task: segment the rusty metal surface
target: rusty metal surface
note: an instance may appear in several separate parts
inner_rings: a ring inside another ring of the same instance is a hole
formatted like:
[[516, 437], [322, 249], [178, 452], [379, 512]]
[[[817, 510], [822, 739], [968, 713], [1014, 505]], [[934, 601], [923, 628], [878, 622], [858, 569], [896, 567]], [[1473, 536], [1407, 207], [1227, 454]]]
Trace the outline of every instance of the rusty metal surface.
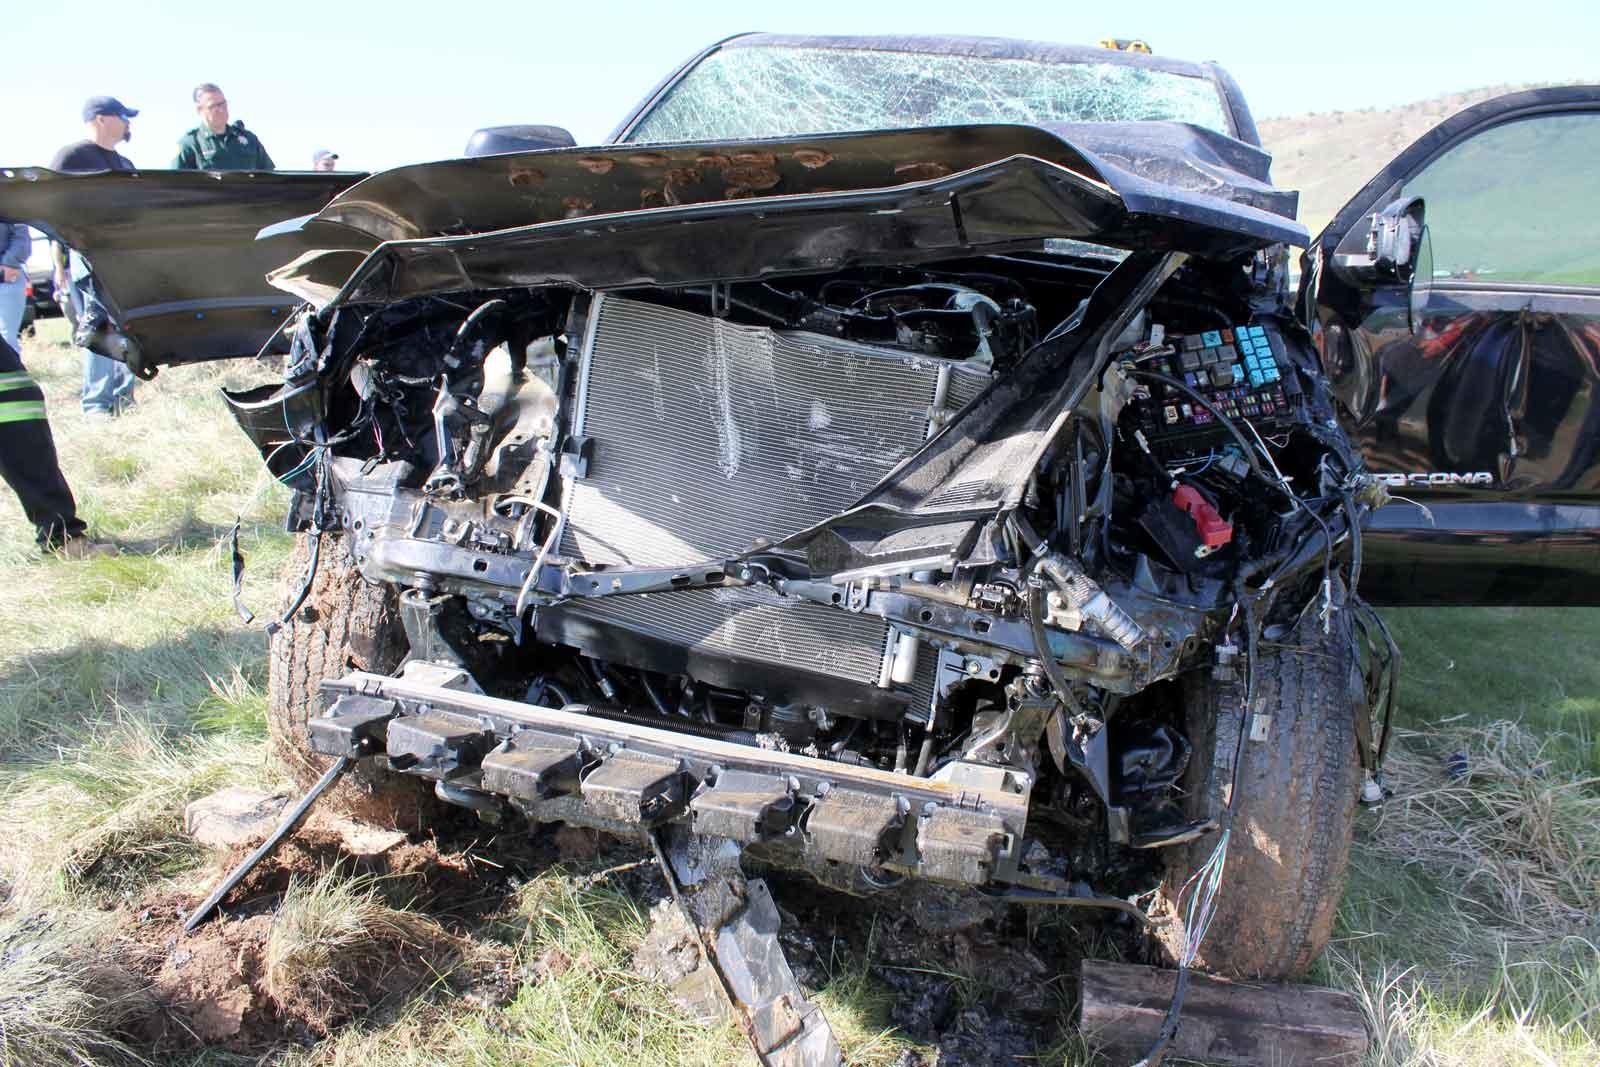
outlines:
[[376, 175], [337, 198], [305, 227], [366, 234], [383, 243], [352, 276], [347, 253], [304, 259], [274, 275], [274, 283], [319, 304], [382, 302], [454, 290], [559, 284], [606, 288], [744, 279], [872, 264], [908, 264], [969, 253], [1040, 245], [1046, 238], [1079, 238], [1127, 248], [1168, 249], [1226, 258], [1277, 242], [1303, 244], [1307, 233], [1292, 219], [1296, 194], [1274, 190], [1266, 180], [1269, 158], [1253, 146], [1177, 123], [1148, 122], [1027, 126], [983, 125], [708, 144], [555, 150], [417, 165]]

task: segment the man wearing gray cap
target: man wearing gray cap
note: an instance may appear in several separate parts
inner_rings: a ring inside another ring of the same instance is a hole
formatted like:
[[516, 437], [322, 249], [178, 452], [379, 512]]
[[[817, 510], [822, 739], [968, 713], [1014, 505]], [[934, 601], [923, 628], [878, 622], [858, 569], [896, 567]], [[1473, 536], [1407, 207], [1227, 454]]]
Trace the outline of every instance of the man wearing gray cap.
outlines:
[[[83, 115], [89, 138], [61, 148], [50, 165], [52, 170], [65, 173], [135, 170], [131, 161], [116, 151], [116, 146], [131, 139], [130, 119], [139, 113], [110, 96], [93, 96], [84, 104]], [[131, 403], [135, 377], [125, 364], [82, 348], [84, 375], [82, 406], [86, 415], [105, 417], [117, 415]], [[57, 244], [56, 285], [68, 295], [76, 314], [80, 336], [92, 326], [93, 285], [88, 263], [75, 251], [69, 255]]]
[[337, 169], [338, 154], [324, 148], [315, 150], [312, 157], [312, 170], [319, 172], [331, 172]]

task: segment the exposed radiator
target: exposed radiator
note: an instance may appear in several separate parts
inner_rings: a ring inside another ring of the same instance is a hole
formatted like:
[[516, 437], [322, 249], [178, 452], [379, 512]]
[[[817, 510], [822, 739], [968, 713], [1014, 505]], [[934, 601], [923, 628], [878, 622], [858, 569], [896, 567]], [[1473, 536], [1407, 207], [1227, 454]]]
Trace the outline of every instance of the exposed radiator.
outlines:
[[[602, 294], [595, 298], [582, 351], [573, 432], [594, 442], [586, 477], [568, 480], [563, 553], [592, 564], [675, 566], [744, 552], [760, 538], [779, 541], [849, 506], [925, 441], [940, 366], [953, 367], [946, 403], [952, 408], [973, 398], [988, 379], [968, 368], [809, 333], [779, 332]], [[888, 643], [887, 627], [877, 620], [783, 598], [763, 588], [727, 588], [578, 602], [556, 609], [682, 646], [868, 685], [878, 681]]]

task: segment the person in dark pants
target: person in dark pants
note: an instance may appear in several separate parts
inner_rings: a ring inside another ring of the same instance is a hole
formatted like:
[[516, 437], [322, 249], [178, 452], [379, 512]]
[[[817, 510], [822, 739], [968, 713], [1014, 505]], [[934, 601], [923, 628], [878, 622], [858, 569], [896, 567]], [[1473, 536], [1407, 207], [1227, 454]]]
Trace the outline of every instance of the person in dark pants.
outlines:
[[39, 545], [71, 560], [116, 555], [115, 547], [88, 539], [84, 522], [77, 516], [74, 498], [61, 471], [51, 431], [46, 420], [43, 393], [24, 368], [18, 351], [0, 337], [0, 475], [18, 496], [28, 521], [35, 526]]

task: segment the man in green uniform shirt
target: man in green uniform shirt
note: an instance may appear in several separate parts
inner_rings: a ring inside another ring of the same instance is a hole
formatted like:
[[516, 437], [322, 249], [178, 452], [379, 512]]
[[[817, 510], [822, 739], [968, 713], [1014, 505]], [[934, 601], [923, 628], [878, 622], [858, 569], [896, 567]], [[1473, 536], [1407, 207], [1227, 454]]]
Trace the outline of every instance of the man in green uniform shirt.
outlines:
[[180, 138], [178, 153], [173, 165], [174, 169], [194, 169], [220, 171], [237, 170], [273, 170], [274, 164], [259, 139], [239, 122], [230, 123], [227, 101], [219, 86], [204, 82], [193, 90], [193, 98], [201, 123]]

